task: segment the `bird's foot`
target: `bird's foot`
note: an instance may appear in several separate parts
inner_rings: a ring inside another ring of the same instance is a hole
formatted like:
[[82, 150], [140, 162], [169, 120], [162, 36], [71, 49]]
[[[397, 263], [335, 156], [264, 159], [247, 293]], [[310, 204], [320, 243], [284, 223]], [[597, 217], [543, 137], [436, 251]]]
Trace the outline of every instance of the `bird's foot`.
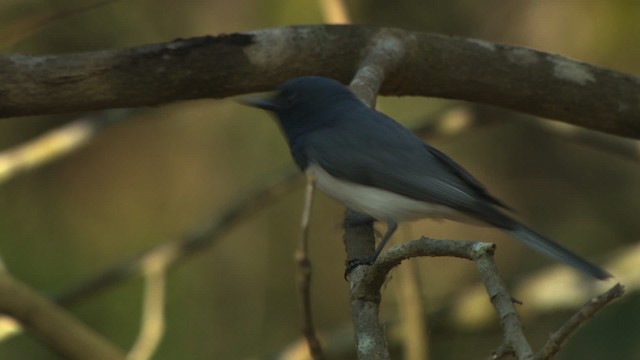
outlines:
[[347, 261], [344, 276], [345, 280], [348, 280], [348, 277], [351, 272], [357, 267], [361, 265], [372, 265], [375, 261], [375, 257], [373, 256], [369, 256], [369, 257], [354, 259]]

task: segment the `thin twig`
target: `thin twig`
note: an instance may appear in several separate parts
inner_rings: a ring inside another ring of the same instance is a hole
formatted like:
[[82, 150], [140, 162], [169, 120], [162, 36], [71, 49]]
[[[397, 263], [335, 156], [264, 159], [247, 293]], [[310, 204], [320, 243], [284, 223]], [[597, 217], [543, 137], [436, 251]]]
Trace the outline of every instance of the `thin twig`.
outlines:
[[551, 359], [563, 346], [570, 337], [587, 321], [592, 318], [607, 305], [614, 300], [619, 298], [625, 293], [625, 287], [618, 283], [605, 293], [591, 299], [559, 329], [551, 335], [549, 339], [542, 349], [536, 355], [535, 360], [544, 360]]
[[298, 272], [297, 280], [301, 310], [302, 324], [302, 333], [306, 340], [308, 345], [310, 355], [315, 360], [320, 360], [325, 358], [314, 326], [312, 309], [310, 288], [311, 282], [311, 263], [308, 253], [309, 233], [310, 217], [315, 185], [315, 178], [310, 172], [306, 174], [307, 176], [307, 182], [305, 192], [305, 200], [301, 224], [301, 235], [298, 249], [295, 256]]
[[185, 237], [167, 241], [113, 265], [104, 271], [56, 297], [56, 302], [66, 306], [93, 295], [130, 277], [139, 274], [147, 260], [158, 256], [166, 257], [167, 266], [171, 267], [210, 246], [231, 228], [243, 219], [257, 212], [277, 198], [288, 192], [294, 185], [298, 177], [298, 172], [290, 168], [282, 172], [252, 191], [246, 192], [246, 196], [228, 207], [224, 213], [216, 216]]
[[128, 360], [147, 360], [151, 358], [157, 349], [163, 336], [165, 328], [165, 321], [164, 312], [166, 292], [166, 277], [167, 259], [162, 257], [151, 258], [144, 264], [145, 285], [142, 321], [141, 328], [137, 339], [127, 357]]
[[496, 265], [493, 258], [493, 253], [496, 246], [492, 244], [483, 244], [476, 247], [478, 255], [476, 259], [476, 265], [491, 301], [498, 315], [506, 344], [515, 352], [517, 358], [521, 360], [533, 358], [533, 352], [523, 332], [523, 328], [519, 317], [513, 303], [512, 298], [500, 276]]
[[0, 184], [6, 182], [19, 174], [59, 159], [86, 145], [102, 129], [129, 116], [134, 111], [126, 110], [110, 110], [94, 116], [76, 120], [52, 130], [32, 140], [23, 143], [13, 148], [0, 152]]
[[108, 340], [86, 326], [55, 304], [44, 298], [28, 287], [11, 277], [6, 271], [0, 274], [0, 312], [10, 316], [19, 321], [23, 327], [47, 344], [66, 358], [77, 360], [91, 359], [102, 360], [109, 360], [126, 359], [120, 350]]

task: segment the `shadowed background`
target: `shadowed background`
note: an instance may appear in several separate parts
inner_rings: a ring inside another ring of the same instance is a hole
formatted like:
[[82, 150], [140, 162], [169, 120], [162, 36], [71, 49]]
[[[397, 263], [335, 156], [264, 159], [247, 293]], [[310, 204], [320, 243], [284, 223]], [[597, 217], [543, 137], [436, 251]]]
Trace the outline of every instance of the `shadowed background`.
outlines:
[[[147, 109], [100, 134], [95, 141], [69, 157], [16, 178], [0, 187], [0, 252], [11, 274], [46, 294], [57, 294], [118, 260], [161, 241], [183, 235], [292, 162], [278, 128], [266, 113], [243, 107], [230, 100], [198, 100]], [[482, 125], [452, 136], [434, 138], [431, 143], [455, 159], [516, 210], [523, 221], [595, 262], [602, 263], [619, 245], [637, 243], [640, 226], [638, 220], [640, 173], [637, 161], [551, 135], [536, 119], [495, 108], [473, 106], [469, 108]], [[262, 212], [245, 220], [211, 247], [169, 273], [166, 334], [155, 359], [239, 359], [277, 353], [300, 335], [293, 255], [299, 233], [303, 189], [301, 185]], [[626, 0], [599, 1], [474, 1], [348, 1], [353, 22], [443, 33], [531, 47], [632, 74], [640, 74], [640, 3]], [[27, 35], [43, 18], [87, 6], [85, 1], [6, 0], [0, 4], [0, 50], [4, 54], [39, 54], [77, 52], [168, 41], [172, 39], [323, 21], [316, 2], [289, 0], [255, 1], [195, 1], [143, 0], [115, 1], [89, 11], [57, 18], [39, 31]], [[341, 240], [342, 207], [319, 194], [312, 213], [311, 256], [314, 264], [313, 299], [317, 328], [327, 334], [350, 327], [346, 282], [342, 278], [345, 255]], [[559, 358], [637, 358], [640, 350], [630, 335], [638, 331], [638, 295], [633, 293], [585, 327]], [[123, 347], [129, 349], [138, 332], [142, 282], [137, 278], [70, 308], [78, 317]], [[497, 261], [507, 282], [514, 283], [531, 271], [553, 263], [491, 229], [422, 221], [402, 226], [393, 241], [420, 237], [468, 239], [498, 242]], [[473, 264], [453, 259], [418, 260], [427, 309], [437, 310], [478, 280]], [[431, 333], [434, 358], [468, 358], [489, 353], [498, 343], [498, 328], [487, 328], [480, 337], [472, 330], [439, 324]], [[81, 115], [0, 119], [0, 147], [9, 148]], [[421, 98], [381, 98], [378, 105], [388, 114], [407, 125], [415, 125], [454, 102]], [[24, 334], [0, 345], [0, 355], [9, 358], [57, 358], [37, 341]], [[524, 321], [535, 348], [568, 316], [566, 312]], [[392, 321], [399, 317], [393, 280], [385, 289], [382, 318]]]

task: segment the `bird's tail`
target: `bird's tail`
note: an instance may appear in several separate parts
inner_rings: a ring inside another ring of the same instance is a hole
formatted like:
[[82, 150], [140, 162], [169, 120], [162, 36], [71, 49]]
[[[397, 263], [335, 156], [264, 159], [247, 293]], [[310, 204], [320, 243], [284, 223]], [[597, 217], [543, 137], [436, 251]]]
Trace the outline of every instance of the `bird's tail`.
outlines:
[[565, 263], [577, 269], [598, 279], [604, 280], [611, 277], [610, 274], [598, 266], [590, 263], [558, 244], [528, 228], [523, 225], [519, 224], [511, 229], [502, 229], [513, 237], [521, 241], [527, 245], [549, 256]]

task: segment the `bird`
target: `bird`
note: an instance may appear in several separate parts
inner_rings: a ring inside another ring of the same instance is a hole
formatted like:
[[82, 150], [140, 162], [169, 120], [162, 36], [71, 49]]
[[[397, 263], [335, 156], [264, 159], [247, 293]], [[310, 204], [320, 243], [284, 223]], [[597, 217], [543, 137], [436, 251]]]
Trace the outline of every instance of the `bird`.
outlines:
[[612, 276], [608, 272], [580, 257], [564, 247], [524, 225], [504, 212], [513, 210], [488, 192], [486, 188], [460, 165], [440, 151], [428, 144], [394, 119], [366, 105], [353, 94], [348, 87], [334, 79], [318, 76], [303, 76], [288, 80], [279, 86], [272, 96], [248, 98], [240, 100], [246, 105], [266, 110], [274, 115], [287, 141], [292, 157], [299, 169], [312, 175], [319, 190], [354, 210], [386, 223], [387, 230], [372, 256], [348, 265], [353, 266], [374, 263], [400, 223], [424, 218], [442, 219], [493, 226], [534, 249], [598, 279], [604, 280]]

